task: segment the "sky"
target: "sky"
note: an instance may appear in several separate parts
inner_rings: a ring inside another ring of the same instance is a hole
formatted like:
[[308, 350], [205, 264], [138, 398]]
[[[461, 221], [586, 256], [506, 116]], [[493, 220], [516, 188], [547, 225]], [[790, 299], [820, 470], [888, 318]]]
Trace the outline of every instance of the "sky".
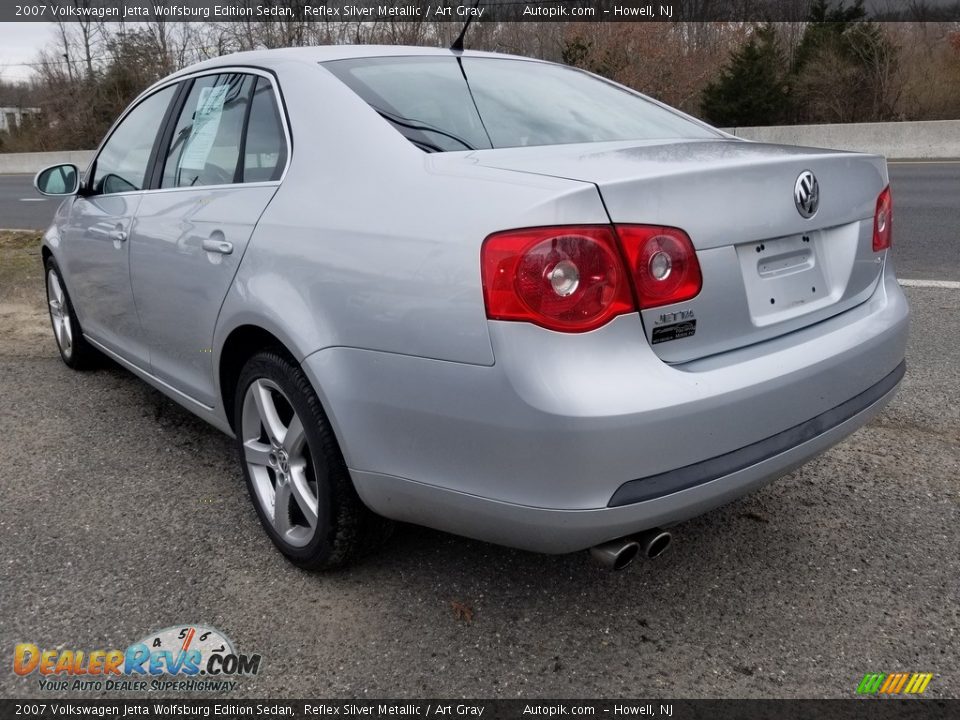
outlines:
[[55, 39], [53, 23], [26, 22], [22, 23], [8, 22], [0, 22], [0, 79], [7, 81], [20, 81], [28, 79], [32, 69], [22, 64], [35, 62], [37, 53]]

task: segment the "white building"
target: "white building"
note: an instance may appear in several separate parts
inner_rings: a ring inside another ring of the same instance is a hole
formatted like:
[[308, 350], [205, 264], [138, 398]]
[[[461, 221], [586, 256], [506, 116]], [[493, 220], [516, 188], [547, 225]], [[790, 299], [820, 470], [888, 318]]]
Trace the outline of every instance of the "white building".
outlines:
[[12, 131], [21, 125], [26, 117], [39, 114], [39, 108], [11, 107], [0, 107], [0, 132]]

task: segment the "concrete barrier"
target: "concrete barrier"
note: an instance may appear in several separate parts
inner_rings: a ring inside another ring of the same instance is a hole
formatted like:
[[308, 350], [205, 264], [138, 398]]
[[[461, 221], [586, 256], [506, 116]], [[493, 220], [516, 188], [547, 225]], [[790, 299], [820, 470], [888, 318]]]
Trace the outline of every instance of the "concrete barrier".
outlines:
[[0, 174], [34, 174], [48, 166], [63, 163], [72, 163], [78, 166], [82, 171], [86, 169], [92, 159], [94, 151], [83, 150], [81, 151], [67, 151], [24, 153], [6, 153], [0, 154]]
[[837, 124], [727, 128], [727, 132], [746, 139], [770, 143], [807, 146], [883, 154], [889, 159], [947, 159], [960, 158], [960, 120]]
[[[949, 159], [960, 158], [960, 120], [906, 122], [837, 124], [726, 128], [725, 131], [742, 138], [764, 142], [846, 150], [881, 154], [890, 159]], [[0, 174], [35, 173], [47, 166], [59, 163], [73, 163], [84, 170], [92, 158], [93, 151], [64, 151], [62, 152], [0, 154]]]

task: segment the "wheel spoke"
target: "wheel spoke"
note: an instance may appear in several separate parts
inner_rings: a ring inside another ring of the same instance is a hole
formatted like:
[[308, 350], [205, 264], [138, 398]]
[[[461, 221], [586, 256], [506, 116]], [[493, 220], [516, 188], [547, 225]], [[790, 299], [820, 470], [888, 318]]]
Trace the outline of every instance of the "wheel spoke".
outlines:
[[305, 472], [300, 468], [291, 468], [291, 475], [288, 484], [294, 498], [307, 521], [310, 528], [313, 529], [317, 526], [318, 506], [318, 502], [312, 491], [306, 478]]
[[66, 351], [69, 351], [72, 346], [72, 328], [70, 320], [68, 316], [61, 317], [63, 332], [63, 346]]
[[62, 319], [55, 315], [53, 315], [52, 318], [53, 328], [56, 341], [61, 346], [63, 345], [62, 330]]
[[289, 482], [283, 483], [278, 481], [275, 490], [273, 523], [276, 530], [281, 536], [285, 536], [291, 528], [290, 517], [290, 506], [291, 486]]
[[280, 420], [273, 397], [271, 389], [258, 379], [252, 389], [258, 413], [262, 424], [270, 439], [280, 445], [287, 429]]
[[62, 301], [62, 296], [59, 284], [58, 276], [53, 271], [49, 271], [47, 275], [47, 282], [48, 298], [51, 302], [57, 302], [58, 306]]
[[270, 445], [254, 440], [247, 440], [244, 444], [244, 452], [245, 458], [248, 463], [265, 467], [270, 464], [269, 457], [272, 449]]
[[294, 414], [289, 425], [286, 429], [282, 441], [282, 446], [292, 460], [298, 459], [302, 456], [305, 445], [305, 438], [303, 425], [298, 415]]

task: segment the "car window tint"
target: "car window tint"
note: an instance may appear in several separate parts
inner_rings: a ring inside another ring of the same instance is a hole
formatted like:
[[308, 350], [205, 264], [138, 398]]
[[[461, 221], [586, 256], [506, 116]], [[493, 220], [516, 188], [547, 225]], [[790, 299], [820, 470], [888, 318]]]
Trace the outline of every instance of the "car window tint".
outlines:
[[135, 191], [143, 189], [151, 154], [161, 123], [175, 92], [175, 86], [170, 86], [147, 98], [131, 110], [111, 135], [97, 157], [92, 180], [93, 193], [106, 194]]
[[252, 90], [257, 78], [253, 75], [235, 73], [200, 77], [195, 80], [175, 126], [170, 145], [165, 155], [161, 188], [217, 185], [234, 183], [237, 178], [244, 124]]
[[495, 147], [503, 147], [626, 140], [685, 138], [708, 138], [716, 135], [676, 113], [588, 74], [562, 66], [540, 63], [480, 58], [465, 58], [463, 65], [480, 115]]
[[413, 143], [427, 150], [442, 151], [490, 148], [491, 144], [471, 99], [455, 58], [411, 57], [407, 58], [373, 58], [329, 62], [324, 65], [376, 110]]
[[473, 57], [392, 57], [330, 61], [323, 64], [391, 123], [412, 142], [428, 151], [443, 151], [621, 140], [718, 137], [713, 131], [643, 97], [581, 71], [562, 66], [519, 60]]
[[287, 161], [287, 144], [284, 138], [282, 122], [273, 91], [273, 85], [264, 77], [257, 79], [257, 86], [250, 104], [250, 118], [247, 124], [247, 135], [243, 150], [243, 182], [267, 182], [271, 180], [279, 180]]
[[259, 77], [251, 104], [244, 149], [243, 182], [260, 182], [278, 180], [286, 163], [286, 143], [280, 114], [276, 102], [272, 84], [265, 77]]

